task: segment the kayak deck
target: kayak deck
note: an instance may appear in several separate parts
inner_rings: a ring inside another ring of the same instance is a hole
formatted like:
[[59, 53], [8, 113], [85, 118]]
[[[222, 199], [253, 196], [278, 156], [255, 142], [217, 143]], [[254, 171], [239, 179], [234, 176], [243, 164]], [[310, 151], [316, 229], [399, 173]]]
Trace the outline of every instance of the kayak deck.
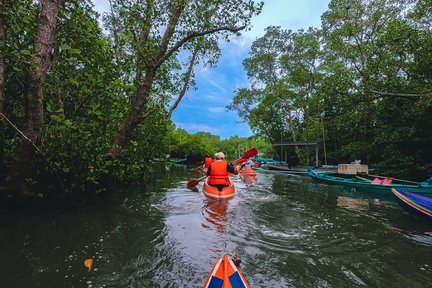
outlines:
[[226, 254], [222, 256], [212, 269], [209, 274], [207, 278], [203, 287], [206, 288], [251, 288], [240, 271], [234, 263], [231, 255]]

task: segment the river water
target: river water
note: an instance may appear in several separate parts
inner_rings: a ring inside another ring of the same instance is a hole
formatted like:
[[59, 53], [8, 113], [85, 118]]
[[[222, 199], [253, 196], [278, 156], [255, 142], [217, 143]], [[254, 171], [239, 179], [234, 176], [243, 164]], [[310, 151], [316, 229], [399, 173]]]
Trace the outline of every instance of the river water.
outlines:
[[[430, 287], [432, 279], [432, 225], [406, 214], [391, 197], [355, 192], [312, 182], [308, 177], [273, 174], [258, 174], [255, 179], [242, 179], [238, 176], [233, 177], [236, 188], [236, 197], [227, 201], [208, 200], [202, 193], [202, 184], [197, 185], [198, 191], [186, 189], [186, 179], [200, 177], [187, 166], [171, 166], [171, 172], [140, 189], [125, 189], [78, 209], [59, 212], [43, 213], [0, 223], [0, 287], [201, 287], [212, 266], [225, 253], [236, 253], [242, 260], [240, 267], [251, 287]], [[83, 260], [93, 258], [93, 269], [89, 271], [83, 266]]]

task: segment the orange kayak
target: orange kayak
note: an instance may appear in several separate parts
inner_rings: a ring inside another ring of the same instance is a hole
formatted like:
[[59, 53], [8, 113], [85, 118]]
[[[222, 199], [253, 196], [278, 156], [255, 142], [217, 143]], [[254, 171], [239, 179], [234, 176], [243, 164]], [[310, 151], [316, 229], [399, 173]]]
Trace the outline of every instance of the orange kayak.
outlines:
[[251, 288], [241, 272], [234, 263], [229, 254], [225, 254], [216, 264], [211, 271], [207, 278], [203, 287], [206, 288], [216, 287], [225, 288]]
[[217, 189], [219, 188], [209, 185], [209, 177], [206, 177], [204, 183], [203, 189], [203, 193], [208, 197], [214, 199], [229, 199], [233, 198], [235, 190], [234, 184], [230, 178], [228, 178], [230, 183], [229, 186], [223, 188], [221, 192]]
[[240, 175], [244, 175], [255, 176], [256, 174], [256, 172], [252, 169], [248, 170], [240, 170], [239, 173]]

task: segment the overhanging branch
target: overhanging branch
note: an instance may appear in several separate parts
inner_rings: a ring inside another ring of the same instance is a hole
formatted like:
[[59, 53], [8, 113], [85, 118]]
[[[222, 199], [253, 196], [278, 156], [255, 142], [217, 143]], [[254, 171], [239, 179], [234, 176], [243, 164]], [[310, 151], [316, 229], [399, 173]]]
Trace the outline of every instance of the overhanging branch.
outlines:
[[405, 93], [396, 93], [379, 91], [371, 90], [367, 90], [365, 91], [377, 94], [378, 94], [382, 97], [432, 97], [432, 93], [421, 94]]
[[244, 25], [245, 26], [237, 27], [220, 27], [204, 31], [198, 32], [193, 32], [189, 34], [180, 40], [159, 59], [156, 65], [156, 67], [160, 65], [167, 59], [183, 45], [191, 39], [222, 31], [228, 31], [234, 33], [235, 33], [242, 30], [247, 27]]

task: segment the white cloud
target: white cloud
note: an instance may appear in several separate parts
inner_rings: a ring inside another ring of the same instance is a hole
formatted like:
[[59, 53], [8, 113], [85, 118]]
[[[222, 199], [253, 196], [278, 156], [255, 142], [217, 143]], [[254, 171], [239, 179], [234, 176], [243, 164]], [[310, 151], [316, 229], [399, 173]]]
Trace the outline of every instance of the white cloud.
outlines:
[[245, 80], [243, 81], [236, 81], [235, 86], [233, 92], [234, 92], [238, 90], [243, 88], [250, 89], [252, 88], [251, 83], [249, 81]]
[[277, 26], [281, 26], [286, 29], [297, 30], [301, 28], [307, 29], [310, 26], [319, 27], [321, 24], [320, 17], [327, 8], [330, 1], [328, 0], [305, 0], [301, 1], [295, 0], [265, 0], [263, 9], [260, 15], [252, 19], [253, 28], [244, 34], [254, 39], [264, 35], [264, 28], [270, 25]]
[[176, 122], [176, 127], [179, 128], [183, 129], [190, 132], [190, 133], [203, 132], [207, 132], [211, 133], [215, 135], [219, 135], [217, 134], [220, 133], [220, 129], [206, 125], [208, 124], [192, 123]]
[[[233, 36], [230, 38], [230, 42], [220, 42], [222, 49], [226, 48], [229, 49], [234, 49], [239, 53], [245, 52], [249, 51], [251, 45], [254, 39], [253, 40], [250, 36], [246, 36], [243, 34], [239, 36]], [[244, 32], [242, 33], [248, 33], [246, 32], [248, 31]]]
[[222, 94], [226, 94], [227, 92], [225, 88], [220, 83], [220, 82], [214, 80], [210, 77], [200, 78], [200, 83], [207, 82], [208, 85], [210, 85], [220, 91]]
[[196, 74], [200, 74], [200, 73], [204, 74], [208, 72], [210, 69], [210, 68], [206, 66], [199, 65], [194, 68], [196, 72], [194, 73]]
[[225, 109], [227, 108], [223, 107], [211, 107], [207, 109], [210, 113], [220, 113], [225, 112]]
[[219, 95], [213, 94], [205, 94], [199, 97], [202, 99], [208, 100], [210, 101], [217, 100], [219, 97]]

